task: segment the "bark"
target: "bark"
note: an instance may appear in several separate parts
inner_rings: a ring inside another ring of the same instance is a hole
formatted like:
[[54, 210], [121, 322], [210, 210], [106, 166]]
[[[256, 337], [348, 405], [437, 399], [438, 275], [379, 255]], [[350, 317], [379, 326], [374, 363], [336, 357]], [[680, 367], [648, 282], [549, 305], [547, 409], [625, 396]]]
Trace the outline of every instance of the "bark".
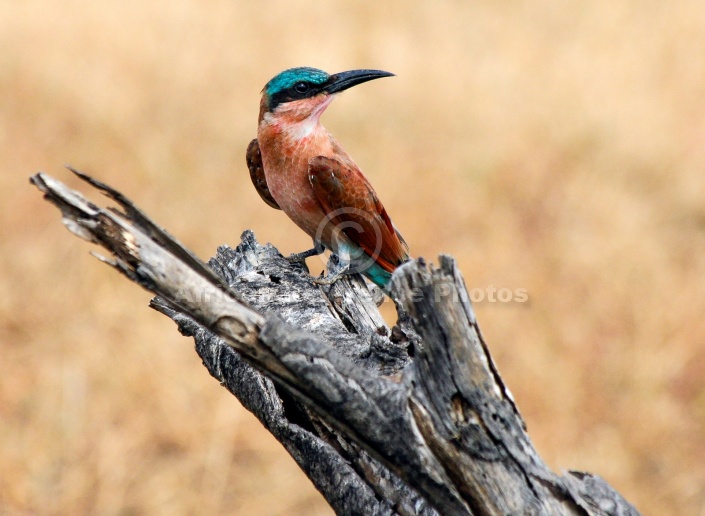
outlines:
[[[62, 212], [64, 224], [77, 235], [110, 251], [111, 258], [99, 258], [156, 295], [150, 305], [174, 320], [183, 334], [194, 338], [197, 351], [208, 371], [242, 402], [282, 444], [338, 514], [638, 514], [634, 507], [597, 475], [572, 471], [558, 476], [545, 465], [533, 447], [520, 414], [491, 357], [476, 320], [462, 276], [451, 256], [441, 256], [439, 267], [428, 266], [421, 259], [404, 264], [394, 275], [391, 291], [400, 319], [390, 330], [376, 308], [381, 295], [358, 276], [349, 276], [329, 287], [315, 285], [304, 265], [289, 263], [272, 245], [260, 245], [248, 230], [235, 250], [223, 245], [206, 266], [114, 189], [76, 172], [83, 179], [115, 201], [122, 209], [100, 208], [44, 173], [30, 179]], [[334, 259], [328, 268], [337, 269]]]

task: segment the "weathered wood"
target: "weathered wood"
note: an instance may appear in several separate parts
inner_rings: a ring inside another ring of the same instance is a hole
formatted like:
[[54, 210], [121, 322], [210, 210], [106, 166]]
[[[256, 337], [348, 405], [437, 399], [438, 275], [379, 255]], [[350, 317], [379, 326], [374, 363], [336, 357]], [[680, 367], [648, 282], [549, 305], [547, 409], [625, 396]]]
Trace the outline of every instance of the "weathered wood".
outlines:
[[543, 463], [530, 442], [523, 421], [494, 364], [479, 329], [460, 273], [451, 257], [441, 257], [439, 268], [427, 267], [421, 259], [404, 265], [394, 275], [392, 289], [401, 319], [392, 330], [386, 326], [375, 305], [376, 295], [360, 277], [347, 277], [328, 288], [314, 285], [305, 266], [288, 263], [272, 245], [261, 246], [248, 230], [235, 250], [223, 246], [207, 266], [151, 221], [120, 193], [82, 174], [78, 175], [119, 203], [124, 211], [101, 209], [46, 174], [36, 174], [31, 181], [62, 211], [65, 225], [77, 235], [102, 246], [113, 254], [111, 259], [101, 258], [132, 280], [158, 295], [151, 305], [177, 322], [182, 333], [194, 337], [197, 351], [211, 374], [239, 398], [283, 445], [339, 514], [638, 514], [634, 508], [599, 477], [574, 471], [558, 477]]

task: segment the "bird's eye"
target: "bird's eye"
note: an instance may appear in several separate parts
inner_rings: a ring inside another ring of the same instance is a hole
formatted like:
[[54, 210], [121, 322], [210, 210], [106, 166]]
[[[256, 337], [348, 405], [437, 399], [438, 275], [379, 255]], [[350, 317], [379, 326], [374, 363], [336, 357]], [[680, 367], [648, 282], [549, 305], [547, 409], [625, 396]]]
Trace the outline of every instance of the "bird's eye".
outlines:
[[309, 89], [309, 85], [305, 82], [300, 82], [294, 85], [294, 90], [299, 93], [306, 93]]

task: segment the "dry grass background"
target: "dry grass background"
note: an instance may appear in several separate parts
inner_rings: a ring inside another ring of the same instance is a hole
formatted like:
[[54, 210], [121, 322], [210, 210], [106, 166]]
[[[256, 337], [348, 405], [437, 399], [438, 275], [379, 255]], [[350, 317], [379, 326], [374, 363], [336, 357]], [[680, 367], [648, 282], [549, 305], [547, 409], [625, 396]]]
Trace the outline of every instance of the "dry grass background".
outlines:
[[329, 514], [329, 509], [282, 449], [205, 371], [187, 339], [179, 337], [172, 323], [145, 307], [149, 296], [88, 256], [87, 247], [61, 229], [58, 216], [27, 183], [27, 176], [40, 168], [78, 185], [60, 166], [69, 162], [123, 191], [205, 259], [222, 243], [237, 244], [240, 231], [249, 228], [287, 253], [303, 249], [310, 242], [282, 216], [261, 203], [250, 184], [242, 156], [255, 130], [260, 88], [278, 70], [306, 64], [333, 72], [358, 67], [385, 68], [399, 75], [351, 90], [334, 102], [323, 120], [365, 170], [416, 254], [432, 259], [441, 251], [456, 255], [470, 288], [526, 288], [528, 303], [477, 303], [478, 317], [499, 366], [516, 397], [540, 453], [554, 469], [580, 468], [601, 474], [647, 514], [705, 514], [705, 11], [700, 0], [645, 2], [630, 0], [491, 2], [249, 2], [229, 0], [53, 2], [0, 0], [0, 155], [2, 159], [0, 225], [0, 514]]

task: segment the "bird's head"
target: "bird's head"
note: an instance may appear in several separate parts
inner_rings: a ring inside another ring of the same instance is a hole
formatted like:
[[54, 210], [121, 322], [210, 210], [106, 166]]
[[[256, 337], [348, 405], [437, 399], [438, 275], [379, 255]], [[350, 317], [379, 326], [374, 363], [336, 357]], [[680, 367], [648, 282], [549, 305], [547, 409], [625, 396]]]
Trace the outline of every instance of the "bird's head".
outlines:
[[276, 116], [285, 116], [291, 122], [299, 122], [309, 119], [312, 115], [319, 117], [331, 101], [334, 95], [356, 85], [379, 78], [395, 75], [385, 71], [364, 69], [348, 71], [330, 75], [321, 70], [308, 67], [298, 67], [283, 71], [270, 80], [263, 89], [260, 113], [260, 122], [267, 112]]

